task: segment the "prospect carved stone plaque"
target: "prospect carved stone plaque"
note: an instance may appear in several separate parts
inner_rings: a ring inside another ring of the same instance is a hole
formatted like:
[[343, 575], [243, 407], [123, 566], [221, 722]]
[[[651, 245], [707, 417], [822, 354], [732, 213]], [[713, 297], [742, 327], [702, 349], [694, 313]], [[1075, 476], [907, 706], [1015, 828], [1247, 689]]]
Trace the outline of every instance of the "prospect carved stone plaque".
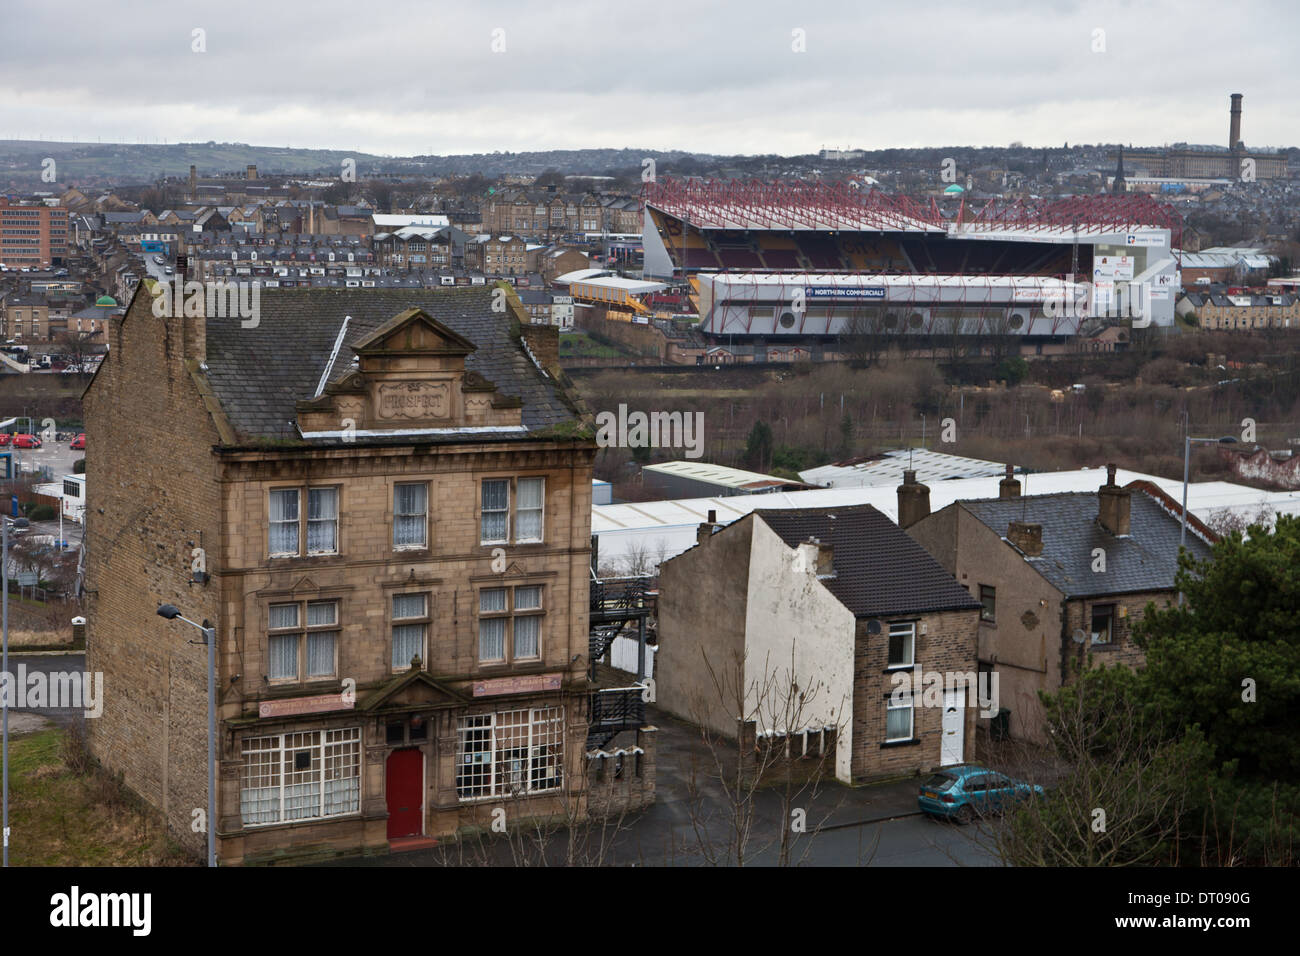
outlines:
[[450, 413], [449, 400], [450, 394], [447, 382], [430, 382], [412, 381], [408, 382], [379, 384], [378, 390], [377, 417], [382, 420], [421, 420], [433, 418], [448, 418]]

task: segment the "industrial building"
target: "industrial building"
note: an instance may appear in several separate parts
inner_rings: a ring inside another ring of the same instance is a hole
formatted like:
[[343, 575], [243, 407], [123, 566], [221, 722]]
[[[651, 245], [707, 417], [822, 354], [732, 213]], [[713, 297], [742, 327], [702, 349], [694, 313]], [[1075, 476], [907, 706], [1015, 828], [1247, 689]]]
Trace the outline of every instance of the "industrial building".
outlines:
[[644, 466], [641, 471], [643, 489], [669, 498], [692, 495], [706, 495], [726, 496], [767, 494], [782, 491], [806, 490], [809, 486], [802, 482], [699, 461], [679, 460]]

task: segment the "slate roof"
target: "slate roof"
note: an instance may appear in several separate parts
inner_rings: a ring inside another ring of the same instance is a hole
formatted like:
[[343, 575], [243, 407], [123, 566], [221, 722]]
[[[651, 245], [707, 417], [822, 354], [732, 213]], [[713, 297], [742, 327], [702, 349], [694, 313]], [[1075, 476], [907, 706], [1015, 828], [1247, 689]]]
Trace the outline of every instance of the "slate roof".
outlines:
[[[242, 328], [239, 318], [209, 318], [206, 323], [206, 376], [231, 425], [242, 438], [298, 439], [295, 402], [312, 398], [346, 315], [351, 317], [334, 369], [347, 369], [356, 354], [352, 347], [401, 312], [416, 307], [477, 346], [465, 359], [466, 370], [477, 372], [498, 387], [498, 395], [522, 399], [522, 423], [532, 431], [577, 419], [554, 379], [543, 373], [511, 335], [508, 317], [492, 312], [492, 285], [433, 289], [261, 289], [259, 323], [256, 328]], [[393, 440], [410, 443], [410, 437]]]
[[[961, 502], [962, 507], [1005, 539], [1010, 521], [1037, 523], [1042, 526], [1043, 554], [1026, 562], [1069, 598], [1173, 589], [1181, 524], [1145, 492], [1132, 491], [1129, 536], [1114, 536], [1097, 522], [1099, 503], [1096, 493], [1076, 492]], [[1209, 557], [1212, 549], [1189, 525], [1186, 546], [1199, 561]], [[1105, 549], [1105, 571], [1093, 571], [1094, 550]]]
[[981, 605], [936, 560], [885, 515], [870, 505], [840, 508], [760, 510], [754, 512], [792, 548], [815, 537], [832, 545], [832, 568], [836, 576], [822, 581], [835, 597], [857, 617], [863, 617], [977, 608]]

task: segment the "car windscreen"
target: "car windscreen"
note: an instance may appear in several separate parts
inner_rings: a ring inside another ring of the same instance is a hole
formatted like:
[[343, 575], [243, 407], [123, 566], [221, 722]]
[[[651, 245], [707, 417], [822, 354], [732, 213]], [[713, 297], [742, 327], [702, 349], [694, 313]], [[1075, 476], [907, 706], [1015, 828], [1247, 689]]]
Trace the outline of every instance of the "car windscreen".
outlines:
[[940, 791], [945, 790], [953, 784], [957, 778], [951, 774], [941, 773], [937, 773], [932, 775], [921, 784], [923, 789]]

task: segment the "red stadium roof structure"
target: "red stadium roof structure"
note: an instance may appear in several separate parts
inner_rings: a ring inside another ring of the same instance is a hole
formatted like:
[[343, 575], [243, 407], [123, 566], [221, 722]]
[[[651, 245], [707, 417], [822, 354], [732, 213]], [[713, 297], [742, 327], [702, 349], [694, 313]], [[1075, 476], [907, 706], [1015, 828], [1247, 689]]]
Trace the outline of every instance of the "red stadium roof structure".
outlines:
[[664, 179], [643, 184], [642, 202], [698, 229], [739, 230], [820, 230], [944, 232], [947, 226], [935, 206], [924, 207], [905, 197], [891, 196], [876, 190], [863, 190], [845, 183], [786, 181], [714, 181], [698, 179]]
[[959, 229], [963, 226], [980, 231], [1002, 230], [1053, 233], [1067, 236], [1075, 232], [1120, 232], [1137, 227], [1168, 228], [1174, 236], [1181, 233], [1182, 219], [1172, 206], [1160, 203], [1145, 194], [1121, 195], [1102, 194], [1070, 197], [1058, 200], [1030, 202], [1019, 200], [1000, 204], [993, 200], [968, 217], [964, 203], [958, 218]]
[[993, 233], [1034, 233], [1043, 237], [1121, 233], [1134, 228], [1170, 228], [1173, 245], [1180, 246], [1181, 218], [1173, 208], [1143, 195], [1092, 195], [1045, 201], [989, 202], [972, 214], [964, 200], [954, 220], [946, 217], [932, 199], [927, 205], [905, 197], [837, 182], [713, 180], [667, 178], [643, 184], [642, 203], [701, 230], [880, 231], [947, 233], [955, 238]]

